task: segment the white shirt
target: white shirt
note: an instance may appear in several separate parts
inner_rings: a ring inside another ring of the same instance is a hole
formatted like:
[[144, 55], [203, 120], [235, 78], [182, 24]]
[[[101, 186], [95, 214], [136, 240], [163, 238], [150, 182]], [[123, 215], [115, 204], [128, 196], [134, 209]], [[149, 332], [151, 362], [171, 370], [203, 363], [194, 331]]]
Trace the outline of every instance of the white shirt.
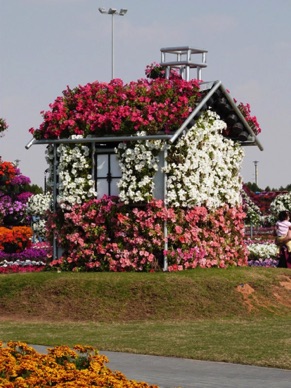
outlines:
[[288, 231], [291, 226], [291, 222], [290, 222], [286, 220], [282, 221], [277, 221], [276, 224], [276, 232], [278, 237], [285, 236], [287, 235]]

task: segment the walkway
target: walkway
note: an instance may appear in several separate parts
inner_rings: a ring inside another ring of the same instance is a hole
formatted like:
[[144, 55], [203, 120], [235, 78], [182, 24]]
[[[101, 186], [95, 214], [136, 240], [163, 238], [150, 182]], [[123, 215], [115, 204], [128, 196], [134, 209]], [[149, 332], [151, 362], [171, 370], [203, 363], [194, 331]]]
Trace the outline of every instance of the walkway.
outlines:
[[[274, 368], [268, 368], [218, 362], [199, 361], [169, 357], [164, 357], [141, 355], [117, 352], [100, 351], [100, 354], [106, 355], [109, 359], [108, 367], [113, 370], [119, 370], [128, 378], [157, 385], [161, 388], [262, 388], [291, 388], [291, 371]], [[33, 346], [37, 351], [42, 353], [46, 353], [46, 348], [41, 346]]]

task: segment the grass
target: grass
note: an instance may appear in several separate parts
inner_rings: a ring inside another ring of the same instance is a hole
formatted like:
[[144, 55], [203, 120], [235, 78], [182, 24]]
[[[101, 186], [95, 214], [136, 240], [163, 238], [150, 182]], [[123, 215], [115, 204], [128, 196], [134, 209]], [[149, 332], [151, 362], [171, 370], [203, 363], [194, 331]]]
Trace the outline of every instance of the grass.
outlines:
[[149, 354], [218, 361], [291, 369], [291, 338], [290, 334], [291, 302], [291, 271], [287, 269], [268, 268], [232, 268], [225, 270], [214, 269], [186, 271], [177, 273], [39, 273], [4, 275], [0, 276], [0, 339], [5, 342], [11, 340], [20, 340], [28, 343], [51, 346], [65, 344], [72, 346], [78, 343], [94, 346], [100, 350], [120, 351], [144, 354]]

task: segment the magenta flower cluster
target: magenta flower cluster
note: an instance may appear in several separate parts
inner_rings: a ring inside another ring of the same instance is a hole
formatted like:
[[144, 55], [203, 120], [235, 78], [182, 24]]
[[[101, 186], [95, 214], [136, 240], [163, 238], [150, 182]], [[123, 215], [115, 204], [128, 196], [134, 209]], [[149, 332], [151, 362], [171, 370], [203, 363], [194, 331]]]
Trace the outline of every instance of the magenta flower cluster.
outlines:
[[25, 176], [21, 174], [17, 175], [12, 179], [10, 183], [12, 186], [23, 185], [27, 185], [31, 183], [31, 182], [30, 178]]
[[259, 124], [256, 116], [252, 116], [251, 113], [251, 111], [250, 104], [247, 103], [245, 104], [241, 102], [238, 106], [239, 109], [245, 118], [253, 132], [257, 135], [260, 133], [261, 133], [261, 128]]
[[0, 196], [0, 219], [5, 226], [6, 219], [7, 220], [11, 220], [13, 225], [29, 224], [29, 219], [27, 218], [26, 211], [27, 206], [26, 203], [22, 197], [21, 200], [15, 200], [8, 195], [2, 195], [4, 196]]
[[125, 85], [121, 79], [115, 79], [108, 83], [95, 82], [72, 89], [68, 87], [63, 92], [63, 96], [57, 97], [54, 103], [50, 104], [50, 110], [41, 112], [44, 120], [38, 129], [31, 128], [30, 131], [36, 139], [48, 139], [67, 138], [73, 135], [90, 135], [103, 136], [109, 134], [116, 134], [120, 135], [133, 134], [139, 131], [144, 131], [149, 134], [155, 134], [161, 131], [168, 133], [177, 129], [195, 107], [199, 94], [199, 84], [198, 80], [185, 81], [180, 78], [168, 79], [157, 78], [153, 80], [142, 79]]

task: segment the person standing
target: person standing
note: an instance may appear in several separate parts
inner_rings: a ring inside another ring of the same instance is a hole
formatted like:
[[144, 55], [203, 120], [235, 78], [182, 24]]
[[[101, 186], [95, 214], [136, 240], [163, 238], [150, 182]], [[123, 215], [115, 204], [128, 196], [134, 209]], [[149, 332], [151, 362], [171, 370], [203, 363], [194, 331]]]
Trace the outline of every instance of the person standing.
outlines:
[[278, 220], [275, 225], [275, 233], [276, 237], [275, 241], [278, 246], [286, 245], [289, 253], [290, 251], [291, 253], [291, 223], [289, 220], [290, 216], [288, 211], [281, 211], [278, 216]]

